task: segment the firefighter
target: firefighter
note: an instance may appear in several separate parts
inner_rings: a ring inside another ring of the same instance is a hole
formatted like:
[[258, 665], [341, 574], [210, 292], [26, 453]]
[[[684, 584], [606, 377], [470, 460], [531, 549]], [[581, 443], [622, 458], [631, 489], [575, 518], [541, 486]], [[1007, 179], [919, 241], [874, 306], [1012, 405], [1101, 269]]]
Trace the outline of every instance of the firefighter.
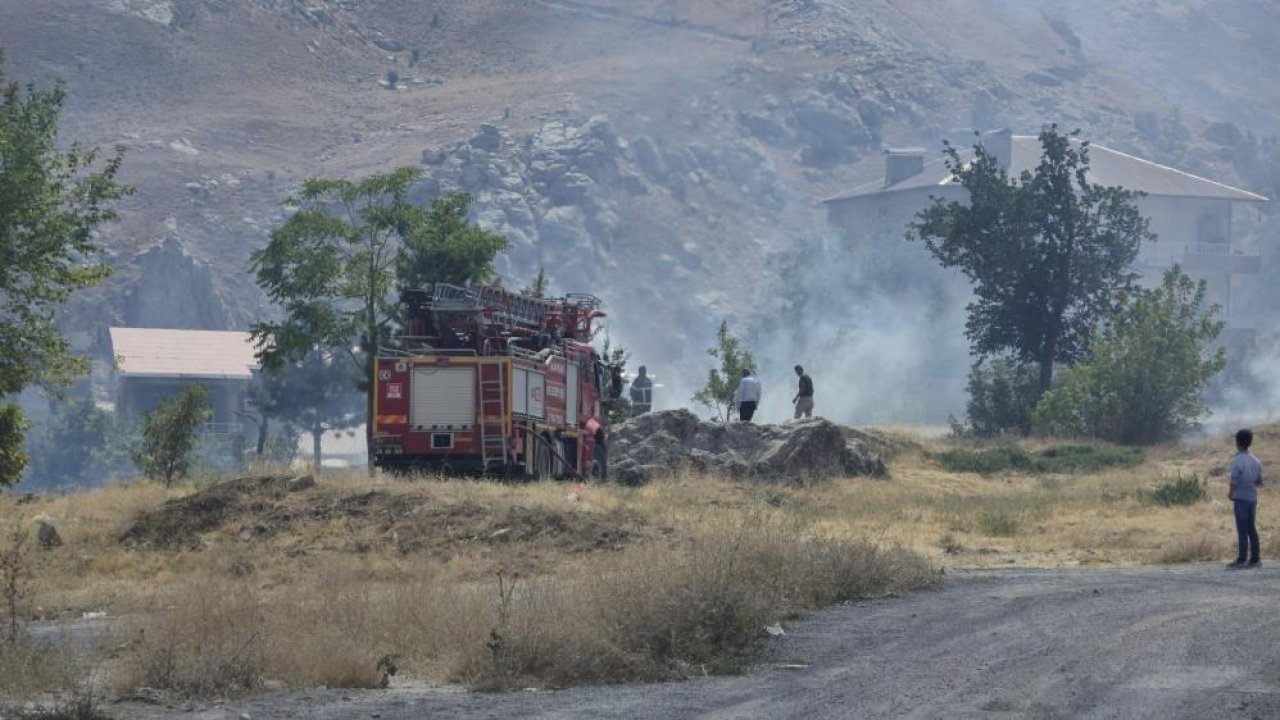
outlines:
[[652, 392], [653, 384], [651, 379], [647, 375], [646, 367], [642, 365], [638, 369], [638, 376], [631, 382], [630, 397], [632, 404], [632, 413], [633, 417], [649, 412], [652, 408]]

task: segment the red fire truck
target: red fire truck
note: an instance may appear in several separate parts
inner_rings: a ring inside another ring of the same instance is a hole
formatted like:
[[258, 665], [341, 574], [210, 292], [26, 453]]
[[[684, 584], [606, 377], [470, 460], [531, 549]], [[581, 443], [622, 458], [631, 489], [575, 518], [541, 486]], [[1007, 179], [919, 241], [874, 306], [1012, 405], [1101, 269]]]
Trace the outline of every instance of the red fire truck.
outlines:
[[373, 439], [376, 465], [395, 471], [430, 470], [533, 477], [571, 476], [605, 478], [607, 471], [605, 403], [610, 373], [590, 343], [593, 321], [602, 315], [597, 297], [575, 293], [558, 298], [538, 298], [493, 286], [463, 287], [438, 283], [427, 289], [401, 292], [406, 330], [391, 347], [379, 348], [371, 390], [374, 394]]

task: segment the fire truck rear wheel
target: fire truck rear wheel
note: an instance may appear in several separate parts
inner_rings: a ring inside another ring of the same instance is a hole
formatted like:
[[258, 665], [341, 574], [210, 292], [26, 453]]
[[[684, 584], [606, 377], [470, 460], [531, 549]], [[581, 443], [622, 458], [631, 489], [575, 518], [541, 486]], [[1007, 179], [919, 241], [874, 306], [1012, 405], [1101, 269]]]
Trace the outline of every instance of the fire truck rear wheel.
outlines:
[[602, 442], [597, 442], [594, 449], [591, 471], [591, 476], [600, 481], [607, 481], [607, 446]]
[[552, 450], [551, 440], [544, 435], [536, 445], [537, 449], [535, 456], [536, 460], [536, 475], [538, 479], [549, 479], [554, 476], [555, 460]]

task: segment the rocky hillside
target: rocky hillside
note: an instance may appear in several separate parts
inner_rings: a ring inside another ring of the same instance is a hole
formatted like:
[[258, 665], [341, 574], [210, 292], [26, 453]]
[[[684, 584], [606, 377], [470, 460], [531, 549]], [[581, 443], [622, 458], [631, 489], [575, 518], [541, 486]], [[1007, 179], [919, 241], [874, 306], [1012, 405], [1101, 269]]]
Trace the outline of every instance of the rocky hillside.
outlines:
[[[1278, 131], [1280, 57], [1270, 42], [1280, 31], [1280, 6], [1225, 0], [1093, 0], [1069, 4], [1004, 0], [219, 0], [0, 0], [0, 42], [9, 76], [45, 82], [65, 77], [71, 97], [64, 135], [90, 144], [128, 144], [127, 179], [138, 187], [110, 235], [119, 273], [99, 295], [76, 304], [68, 322], [87, 331], [108, 322], [185, 327], [244, 327], [267, 309], [247, 273], [247, 258], [282, 216], [281, 201], [305, 176], [366, 174], [406, 163], [423, 163], [422, 199], [453, 188], [473, 192], [477, 220], [508, 235], [513, 248], [502, 264], [504, 280], [521, 285], [543, 264], [557, 290], [590, 290], [603, 296], [612, 315], [612, 334], [659, 373], [675, 403], [698, 378], [713, 325], [726, 316], [764, 328], [784, 311], [778, 284], [804, 285], [806, 276], [779, 281], [779, 259], [829, 234], [816, 199], [880, 177], [884, 145], [937, 146], [941, 137], [964, 138], [969, 129], [1007, 125], [1025, 133], [1051, 121], [1080, 129], [1100, 142], [1231, 181], [1245, 182], [1236, 155], [1248, 132], [1270, 136]], [[785, 371], [792, 357], [762, 358]]]

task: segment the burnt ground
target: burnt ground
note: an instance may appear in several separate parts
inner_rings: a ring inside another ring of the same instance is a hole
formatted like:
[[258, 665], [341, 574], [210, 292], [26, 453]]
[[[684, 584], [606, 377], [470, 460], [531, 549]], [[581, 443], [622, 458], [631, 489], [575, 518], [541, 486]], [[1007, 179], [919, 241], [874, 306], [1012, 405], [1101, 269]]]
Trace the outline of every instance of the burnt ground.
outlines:
[[197, 720], [232, 718], [501, 718], [921, 718], [1146, 718], [1202, 720], [1280, 717], [1280, 567], [1230, 572], [1215, 564], [1164, 568], [1080, 570], [1016, 570], [954, 573], [936, 590], [836, 607], [789, 626], [787, 635], [772, 643], [769, 660], [745, 675], [651, 685], [585, 687], [562, 691], [482, 694], [450, 689], [403, 687], [382, 691], [319, 690], [282, 693], [228, 705], [175, 707], [116, 704], [106, 709], [120, 718], [188, 717]]
[[138, 516], [118, 534], [120, 542], [139, 551], [162, 550], [198, 550], [229, 537], [245, 543], [267, 541], [277, 536], [298, 536], [305, 527], [341, 523], [348, 536], [355, 538], [346, 550], [363, 552], [390, 547], [403, 554], [420, 553], [446, 558], [470, 546], [492, 546], [513, 544], [558, 554], [620, 549], [633, 541], [670, 534], [671, 530], [648, 525], [640, 515], [623, 510], [595, 511], [562, 510], [520, 505], [493, 505], [467, 500], [439, 501], [428, 486], [411, 492], [375, 490], [357, 492], [316, 484], [310, 476], [251, 476], [217, 483], [185, 497], [171, 500]]

